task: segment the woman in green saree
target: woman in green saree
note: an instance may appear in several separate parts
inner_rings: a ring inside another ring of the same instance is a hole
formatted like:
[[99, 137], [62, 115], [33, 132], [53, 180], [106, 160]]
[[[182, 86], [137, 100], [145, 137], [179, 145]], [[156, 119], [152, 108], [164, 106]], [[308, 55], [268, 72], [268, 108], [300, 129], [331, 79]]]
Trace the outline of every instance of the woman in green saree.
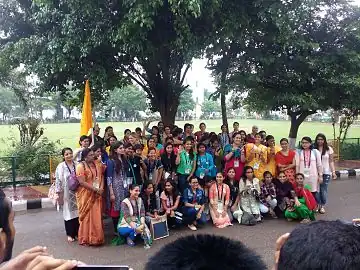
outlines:
[[285, 212], [285, 216], [289, 221], [296, 220], [301, 220], [300, 224], [301, 223], [308, 223], [315, 220], [315, 216], [314, 211], [317, 205], [316, 201], [310, 190], [310, 187], [307, 185], [304, 186], [304, 175], [301, 173], [297, 173], [295, 176], [295, 180], [294, 189], [291, 193], [294, 200], [294, 206], [288, 207]]

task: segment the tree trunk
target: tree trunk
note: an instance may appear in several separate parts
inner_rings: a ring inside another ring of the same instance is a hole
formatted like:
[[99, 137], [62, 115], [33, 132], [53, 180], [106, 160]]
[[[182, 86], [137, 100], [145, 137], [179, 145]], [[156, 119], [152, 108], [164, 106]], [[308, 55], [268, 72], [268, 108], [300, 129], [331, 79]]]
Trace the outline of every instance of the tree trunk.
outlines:
[[306, 111], [296, 112], [288, 111], [288, 115], [289, 115], [291, 120], [291, 124], [289, 134], [289, 145], [291, 149], [295, 149], [297, 146], [297, 142], [296, 142], [298, 131], [300, 126], [306, 118], [310, 115], [314, 113], [315, 112], [310, 111]]
[[222, 90], [220, 98], [221, 100], [221, 104], [222, 120], [222, 124], [227, 126], [228, 127], [227, 111], [226, 104], [226, 95], [224, 90]]
[[161, 91], [159, 91], [160, 85], [157, 89], [157, 91], [153, 91], [154, 97], [152, 101], [153, 107], [158, 109], [159, 112], [161, 117], [162, 123], [163, 121], [165, 125], [173, 125], [175, 122], [175, 118], [177, 113], [180, 100], [180, 96], [181, 92], [185, 89], [181, 86], [178, 86], [179, 89], [181, 88], [183, 90], [173, 89], [173, 90], [165, 88]]

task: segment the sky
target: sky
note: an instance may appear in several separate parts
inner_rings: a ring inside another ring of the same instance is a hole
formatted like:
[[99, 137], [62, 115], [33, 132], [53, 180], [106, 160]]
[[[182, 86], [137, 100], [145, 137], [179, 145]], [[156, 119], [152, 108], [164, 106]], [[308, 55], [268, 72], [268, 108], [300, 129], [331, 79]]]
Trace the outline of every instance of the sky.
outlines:
[[[211, 91], [215, 91], [216, 86], [213, 82], [213, 79], [209, 71], [205, 68], [206, 64], [206, 59], [195, 59], [193, 62], [192, 67], [188, 72], [185, 80], [185, 84], [188, 84], [193, 91], [193, 95], [194, 99], [198, 98], [200, 102], [203, 100], [203, 89], [207, 89]], [[356, 5], [360, 6], [360, 0], [353, 0], [353, 4]]]

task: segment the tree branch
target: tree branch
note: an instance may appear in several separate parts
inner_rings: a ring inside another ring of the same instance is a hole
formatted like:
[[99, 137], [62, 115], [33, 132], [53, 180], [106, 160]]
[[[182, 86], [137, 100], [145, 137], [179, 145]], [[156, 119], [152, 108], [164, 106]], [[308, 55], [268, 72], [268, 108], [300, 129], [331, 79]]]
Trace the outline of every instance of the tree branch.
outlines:
[[188, 64], [185, 69], [181, 79], [180, 81], [180, 85], [182, 85], [185, 79], [186, 75], [188, 71], [191, 66], [191, 64]]

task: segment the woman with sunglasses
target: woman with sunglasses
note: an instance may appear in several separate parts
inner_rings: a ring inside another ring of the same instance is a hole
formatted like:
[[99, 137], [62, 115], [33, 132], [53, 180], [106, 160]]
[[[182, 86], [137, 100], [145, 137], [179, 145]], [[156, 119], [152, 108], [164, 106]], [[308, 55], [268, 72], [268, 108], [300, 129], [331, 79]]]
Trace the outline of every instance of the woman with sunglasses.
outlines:
[[183, 206], [184, 223], [187, 224], [188, 228], [193, 231], [197, 231], [197, 224], [206, 224], [206, 215], [204, 214], [205, 200], [205, 195], [204, 190], [200, 188], [198, 179], [195, 177], [190, 178], [190, 188], [185, 189], [183, 196], [184, 208]]

